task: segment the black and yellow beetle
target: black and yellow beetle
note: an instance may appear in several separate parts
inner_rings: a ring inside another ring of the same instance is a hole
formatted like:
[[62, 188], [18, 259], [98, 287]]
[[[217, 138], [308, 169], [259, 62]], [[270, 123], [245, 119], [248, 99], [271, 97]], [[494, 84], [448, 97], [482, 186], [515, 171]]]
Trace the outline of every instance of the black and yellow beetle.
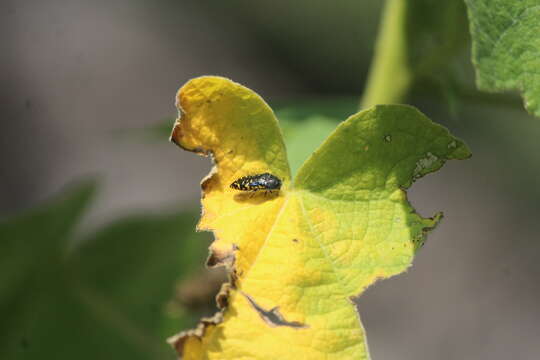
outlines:
[[232, 189], [244, 191], [249, 191], [253, 192], [262, 190], [267, 192], [278, 191], [280, 190], [282, 184], [281, 180], [277, 177], [269, 173], [261, 173], [263, 174], [250, 175], [242, 177], [234, 181], [230, 186]]

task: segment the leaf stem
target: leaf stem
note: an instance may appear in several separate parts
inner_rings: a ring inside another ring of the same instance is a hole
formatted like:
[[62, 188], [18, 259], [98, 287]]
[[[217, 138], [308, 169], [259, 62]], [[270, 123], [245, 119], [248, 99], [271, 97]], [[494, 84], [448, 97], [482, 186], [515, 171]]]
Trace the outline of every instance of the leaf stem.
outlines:
[[407, 8], [407, 4], [406, 0], [387, 0], [382, 15], [373, 61], [369, 73], [365, 90], [360, 103], [360, 109], [364, 109], [377, 104], [389, 104], [402, 102], [412, 82], [412, 75], [408, 65], [407, 56], [405, 22]]

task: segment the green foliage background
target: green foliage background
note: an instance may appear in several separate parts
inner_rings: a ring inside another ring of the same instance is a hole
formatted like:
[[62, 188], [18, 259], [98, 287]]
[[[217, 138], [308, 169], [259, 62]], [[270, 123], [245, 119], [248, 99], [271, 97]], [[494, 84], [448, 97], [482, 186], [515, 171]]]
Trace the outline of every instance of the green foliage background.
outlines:
[[74, 233], [78, 223], [90, 204], [96, 190], [95, 183], [88, 182], [72, 186], [59, 196], [25, 214], [0, 223], [0, 235], [2, 249], [0, 253], [1, 295], [0, 312], [3, 317], [0, 340], [2, 358], [7, 359], [65, 358], [96, 359], [117, 356], [139, 359], [172, 358], [172, 353], [163, 344], [166, 337], [174, 333], [179, 326], [192, 326], [198, 314], [194, 312], [177, 312], [175, 317], [165, 306], [174, 297], [174, 284], [194, 272], [202, 263], [205, 257], [204, 244], [208, 234], [193, 233], [196, 220], [196, 213], [181, 212], [157, 216], [123, 218], [82, 239], [74, 239]]

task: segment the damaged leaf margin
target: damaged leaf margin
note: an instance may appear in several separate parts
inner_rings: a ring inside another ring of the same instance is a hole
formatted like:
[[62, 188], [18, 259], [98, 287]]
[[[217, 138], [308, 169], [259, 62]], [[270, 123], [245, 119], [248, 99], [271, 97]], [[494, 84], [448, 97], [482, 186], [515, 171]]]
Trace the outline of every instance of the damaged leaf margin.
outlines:
[[[188, 82], [178, 91], [177, 102], [180, 114], [170, 139], [183, 148], [204, 155], [212, 155], [216, 167], [202, 183], [203, 212], [198, 229], [214, 231], [215, 240], [210, 249], [209, 266], [227, 266], [231, 281], [216, 298], [221, 310], [213, 319], [203, 319], [197, 329], [179, 334], [170, 341], [184, 359], [236, 359], [240, 358], [295, 359], [302, 357], [313, 359], [369, 358], [364, 332], [353, 301], [364, 289], [378, 279], [401, 273], [411, 264], [414, 253], [423, 243], [427, 232], [435, 227], [441, 215], [423, 219], [408, 203], [405, 190], [418, 178], [441, 167], [447, 159], [466, 159], [470, 154], [466, 146], [412, 107], [400, 105], [377, 106], [354, 115], [341, 124], [302, 166], [292, 182], [281, 132], [272, 110], [257, 94], [238, 84], [221, 77], [201, 77]], [[281, 191], [272, 195], [261, 193], [247, 194], [230, 189], [229, 185], [241, 176], [270, 172], [284, 182]]]

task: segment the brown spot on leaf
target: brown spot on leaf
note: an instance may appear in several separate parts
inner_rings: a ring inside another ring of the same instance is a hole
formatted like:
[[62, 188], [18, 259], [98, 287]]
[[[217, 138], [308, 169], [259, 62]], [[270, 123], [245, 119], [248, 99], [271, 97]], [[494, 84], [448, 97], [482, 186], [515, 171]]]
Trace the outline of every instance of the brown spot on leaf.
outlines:
[[252, 297], [242, 292], [242, 294], [248, 301], [252, 306], [258, 313], [262, 320], [270, 326], [274, 327], [277, 326], [285, 326], [295, 328], [307, 328], [308, 325], [295, 321], [287, 321], [279, 311], [279, 305], [269, 310], [264, 309], [256, 303]]
[[179, 120], [177, 120], [173, 127], [173, 129], [170, 137], [170, 141], [176, 145], [182, 148], [183, 148], [180, 144], [179, 140], [182, 136], [181, 131], [179, 124]]
[[211, 268], [221, 266], [225, 266], [232, 269], [235, 261], [234, 246], [230, 250], [224, 251], [210, 248], [210, 254], [207, 260], [206, 265]]
[[219, 309], [225, 309], [228, 305], [228, 301], [231, 288], [231, 284], [227, 283], [223, 283], [219, 292], [216, 296], [216, 302]]
[[201, 188], [203, 192], [207, 192], [210, 187], [211, 183], [213, 179], [213, 174], [211, 175], [206, 177], [202, 180], [201, 184]]

